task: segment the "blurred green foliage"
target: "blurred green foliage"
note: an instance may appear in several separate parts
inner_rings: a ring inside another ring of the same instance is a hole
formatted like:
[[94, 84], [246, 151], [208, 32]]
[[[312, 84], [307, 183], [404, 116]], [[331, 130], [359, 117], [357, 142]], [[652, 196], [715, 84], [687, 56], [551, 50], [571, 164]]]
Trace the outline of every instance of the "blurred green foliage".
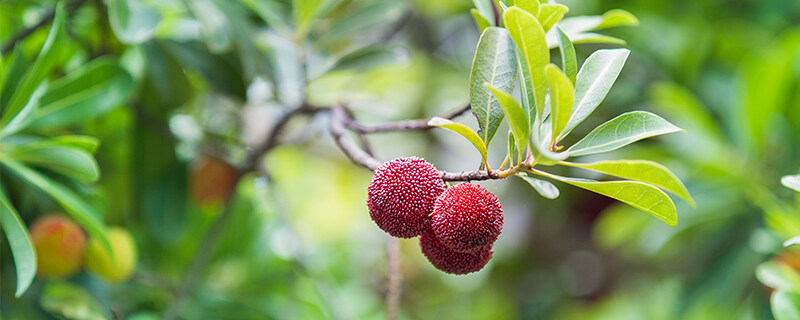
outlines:
[[[0, 151], [39, 140], [40, 148], [61, 146], [58, 152], [91, 156], [63, 171], [63, 162], [0, 166], [3, 208], [15, 207], [24, 226], [47, 212], [64, 211], [64, 200], [88, 209], [94, 218], [132, 231], [141, 260], [131, 280], [113, 286], [85, 271], [65, 282], [35, 279], [26, 293], [15, 299], [17, 277], [6, 220], [0, 250], [0, 314], [4, 319], [101, 318], [155, 319], [170, 307], [207, 230], [221, 211], [222, 202], [194, 202], [191, 185], [206, 175], [197, 172], [199, 158], [211, 156], [240, 168], [250, 147], [257, 145], [282, 112], [307, 100], [320, 106], [346, 102], [365, 123], [428, 117], [449, 111], [467, 101], [469, 69], [480, 32], [470, 16], [471, 1], [223, 0], [75, 0], [64, 2], [64, 26], [49, 56], [49, 68], [31, 80], [25, 95], [40, 94], [37, 111], [24, 129], [0, 139]], [[403, 281], [400, 318], [481, 319], [765, 319], [793, 314], [798, 289], [770, 282], [774, 273], [792, 278], [798, 253], [781, 243], [800, 234], [800, 193], [780, 185], [781, 176], [800, 173], [800, 3], [793, 1], [707, 1], [592, 0], [562, 2], [571, 9], [567, 16], [600, 14], [616, 7], [638, 16], [640, 27], [609, 29], [609, 35], [625, 39], [632, 54], [608, 97], [566, 143], [570, 144], [597, 125], [635, 105], [662, 114], [688, 133], [614, 151], [612, 156], [660, 161], [684, 180], [698, 207], [678, 202], [679, 222], [675, 228], [626, 206], [575, 188], [563, 188], [557, 200], [542, 200], [523, 180], [484, 183], [503, 203], [507, 221], [491, 263], [480, 273], [459, 277], [442, 274], [427, 263], [413, 240], [401, 240]], [[263, 160], [268, 177], [245, 176], [236, 189], [229, 221], [195, 290], [177, 313], [184, 319], [251, 319], [384, 318], [385, 235], [369, 221], [365, 201], [369, 172], [348, 162], [326, 137], [324, 118], [290, 122], [280, 145]], [[0, 1], [0, 35], [2, 76], [31, 74], [52, 25], [47, 23], [11, 48], [8, 42], [53, 12], [56, 1]], [[444, 131], [372, 135], [373, 151], [383, 159], [418, 154], [448, 171], [472, 170], [481, 159], [468, 142]], [[72, 195], [60, 200], [27, 182], [38, 176]], [[488, 149], [489, 162], [500, 163], [507, 149], [503, 142]], [[579, 67], [592, 51], [609, 45], [575, 46]], [[1, 91], [0, 106], [25, 106], [13, 100], [14, 88]], [[41, 159], [29, 150], [17, 150], [31, 159]], [[773, 296], [764, 285], [782, 289]]]

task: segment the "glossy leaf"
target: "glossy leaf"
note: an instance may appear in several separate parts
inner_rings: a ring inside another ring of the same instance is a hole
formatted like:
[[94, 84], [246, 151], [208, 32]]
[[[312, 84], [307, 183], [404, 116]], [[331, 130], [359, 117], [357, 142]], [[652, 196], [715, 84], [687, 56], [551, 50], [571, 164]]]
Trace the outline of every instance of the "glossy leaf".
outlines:
[[30, 125], [39, 107], [41, 98], [47, 88], [46, 83], [45, 83], [38, 88], [37, 88], [31, 96], [27, 103], [0, 131], [0, 136], [10, 135], [24, 129]]
[[8, 168], [13, 173], [23, 180], [29, 183], [50, 196], [57, 202], [82, 226], [87, 230], [91, 237], [98, 238], [107, 250], [111, 251], [111, 247], [107, 237], [105, 227], [101, 220], [98, 212], [67, 187], [25, 166], [17, 161], [5, 158], [0, 158], [0, 162]]
[[576, 80], [577, 70], [577, 61], [574, 46], [572, 42], [566, 34], [560, 28], [556, 28], [556, 32], [558, 36], [559, 48], [561, 56], [562, 64], [562, 68], [572, 83], [575, 84]]
[[800, 294], [782, 291], [775, 291], [770, 298], [771, 307], [775, 320], [800, 320]]
[[584, 63], [577, 75], [575, 86], [575, 98], [572, 114], [562, 137], [565, 136], [592, 113], [603, 100], [616, 80], [628, 56], [630, 51], [626, 49], [614, 49], [610, 50], [599, 50], [590, 55]]
[[457, 133], [465, 138], [473, 144], [480, 153], [482, 157], [482, 161], [485, 162], [487, 157], [487, 148], [480, 136], [474, 131], [470, 128], [462, 124], [456, 123], [450, 120], [438, 117], [435, 117], [429, 120], [428, 125], [431, 126], [442, 127], [448, 129]]
[[30, 128], [52, 127], [67, 125], [94, 118], [103, 115], [124, 103], [127, 98], [133, 90], [133, 78], [111, 58], [99, 58], [85, 65], [52, 83], [40, 101], [41, 105]]
[[[504, 113], [513, 132], [517, 146], [526, 146], [530, 135], [530, 128], [525, 111], [522, 107], [511, 95], [496, 88], [492, 87], [487, 84], [486, 86], [490, 89], [502, 108]], [[523, 152], [526, 148], [519, 148], [519, 153]]]
[[676, 132], [684, 130], [675, 126], [666, 120], [654, 114], [643, 111], [633, 111], [621, 115], [600, 125], [571, 147], [568, 150], [571, 156], [579, 156], [606, 152], [614, 150], [639, 140], [654, 136]]
[[484, 82], [504, 92], [512, 92], [517, 78], [517, 65], [513, 43], [508, 33], [505, 29], [494, 27], [485, 29], [479, 41], [472, 66], [469, 82], [469, 94], [472, 110], [478, 121], [480, 129], [479, 135], [487, 146], [495, 134], [504, 116], [501, 106], [488, 88], [484, 86]]
[[614, 9], [608, 11], [601, 16], [601, 20], [599, 24], [592, 28], [596, 30], [614, 27], [627, 26], [639, 26], [639, 21], [634, 15], [627, 11], [620, 9]]
[[769, 287], [777, 290], [800, 293], [800, 274], [795, 270], [789, 266], [780, 262], [772, 261], [759, 264], [756, 269], [756, 276], [760, 282]]
[[576, 44], [584, 44], [591, 43], [602, 44], [606, 44], [625, 45], [628, 43], [623, 39], [596, 33], [582, 33], [580, 34], [572, 35], [573, 42]]
[[27, 105], [32, 95], [49, 73], [54, 62], [55, 54], [52, 49], [55, 43], [61, 35], [65, 17], [64, 3], [60, 2], [57, 6], [52, 26], [44, 43], [37, 57], [12, 95], [7, 106], [4, 106], [4, 112], [0, 121], [0, 126], [4, 126], [21, 111], [24, 106]]
[[64, 146], [54, 145], [46, 140], [44, 144], [33, 143], [12, 149], [9, 153], [14, 159], [28, 164], [34, 166], [46, 168], [73, 178], [88, 182], [96, 182], [100, 176], [100, 172], [99, 167], [92, 155], [82, 149]]
[[517, 174], [517, 176], [525, 181], [532, 187], [542, 196], [548, 199], [554, 199], [556, 198], [561, 194], [558, 188], [550, 182], [538, 179], [525, 174]]
[[514, 6], [518, 7], [526, 11], [532, 15], [536, 17], [539, 15], [540, 10], [540, 6], [541, 6], [538, 0], [515, 0], [514, 2]]
[[37, 267], [36, 255], [27, 230], [17, 211], [12, 205], [6, 196], [2, 189], [0, 189], [0, 223], [3, 229], [13, 256], [17, 275], [17, 286], [15, 296], [20, 297], [27, 289], [33, 281]]
[[144, 42], [152, 38], [155, 34], [157, 28], [161, 20], [161, 16], [159, 12], [138, 0], [106, 0], [108, 7], [108, 17], [110, 26], [114, 33], [121, 42], [127, 44], [136, 44]]
[[551, 112], [550, 116], [551, 122], [551, 135], [554, 143], [558, 141], [558, 138], [566, 127], [573, 109], [574, 95], [574, 89], [571, 81], [556, 65], [550, 64], [545, 67], [546, 75], [550, 92]]
[[781, 178], [781, 184], [788, 188], [792, 189], [798, 192], [800, 192], [800, 175], [786, 175]]
[[491, 26], [485, 17], [482, 16], [479, 11], [473, 8], [470, 11], [478, 27], [480, 32], [482, 33], [485, 29]]
[[633, 181], [598, 181], [587, 179], [564, 177], [536, 170], [533, 173], [537, 174], [585, 189], [615, 199], [651, 214], [671, 226], [677, 225], [677, 212], [674, 204], [670, 198], [662, 191], [657, 188], [645, 183]]
[[[525, 61], [527, 71], [530, 76], [530, 83], [526, 84], [527, 90], [533, 90], [534, 103], [536, 112], [539, 117], [543, 118], [544, 108], [544, 103], [547, 87], [544, 67], [550, 62], [549, 50], [545, 38], [545, 32], [538, 20], [531, 14], [519, 8], [512, 7], [507, 10], [503, 17], [506, 27]], [[537, 117], [531, 114], [531, 122]], [[528, 111], [533, 112], [533, 107]]]
[[552, 28], [555, 24], [562, 20], [564, 16], [569, 10], [569, 8], [563, 5], [559, 4], [551, 4], [542, 4], [540, 7], [540, 11], [538, 16], [538, 20], [540, 21], [543, 28], [546, 32]]
[[783, 242], [783, 246], [785, 247], [789, 247], [795, 245], [800, 244], [800, 236], [795, 236]]
[[647, 183], [675, 194], [679, 196], [695, 207], [695, 202], [684, 185], [677, 176], [672, 173], [669, 169], [655, 162], [643, 160], [609, 160], [590, 163], [578, 163], [562, 162], [561, 164], [595, 171], [618, 177]]

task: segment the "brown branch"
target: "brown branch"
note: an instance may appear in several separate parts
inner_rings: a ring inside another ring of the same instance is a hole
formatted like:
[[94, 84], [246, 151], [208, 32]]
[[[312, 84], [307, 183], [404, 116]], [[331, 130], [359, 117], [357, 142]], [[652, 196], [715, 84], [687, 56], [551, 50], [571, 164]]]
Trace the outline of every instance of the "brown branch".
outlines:
[[[11, 37], [2, 47], [2, 54], [5, 55], [9, 53], [14, 47], [16, 43], [24, 39], [30, 35], [41, 27], [47, 24], [54, 19], [55, 15], [55, 9], [52, 9], [41, 18], [37, 23], [30, 27], [24, 29], [15, 35]], [[70, 13], [82, 5], [86, 0], [76, 0], [66, 4], [65, 8], [68, 14]]]
[[[389, 123], [378, 125], [366, 125], [358, 123], [350, 117], [345, 118], [345, 126], [349, 129], [363, 134], [398, 131], [424, 130], [432, 128], [428, 124], [429, 119], [423, 119], [411, 120]], [[447, 119], [451, 119], [465, 113], [471, 109], [470, 103], [460, 108], [449, 113], [443, 115], [440, 117]]]
[[[362, 132], [354, 128], [366, 128], [348, 116], [346, 109], [342, 106], [331, 107], [330, 126], [330, 132], [333, 137], [335, 142], [342, 152], [354, 162], [366, 168], [374, 171], [380, 166], [382, 162], [360, 148], [348, 137], [345, 126], [356, 132]], [[527, 163], [523, 163], [518, 166], [506, 170], [496, 171], [487, 171], [481, 170], [456, 173], [452, 172], [440, 171], [443, 180], [448, 181], [476, 181], [485, 180], [504, 179], [526, 169]], [[427, 125], [427, 120], [412, 120], [370, 127], [378, 131], [367, 131], [370, 132], [379, 132], [403, 130], [419, 130], [432, 128]], [[442, 117], [452, 118], [465, 112], [470, 109], [467, 107], [455, 111], [445, 115]], [[425, 127], [418, 125], [424, 121]], [[414, 124], [409, 126], [406, 124]]]

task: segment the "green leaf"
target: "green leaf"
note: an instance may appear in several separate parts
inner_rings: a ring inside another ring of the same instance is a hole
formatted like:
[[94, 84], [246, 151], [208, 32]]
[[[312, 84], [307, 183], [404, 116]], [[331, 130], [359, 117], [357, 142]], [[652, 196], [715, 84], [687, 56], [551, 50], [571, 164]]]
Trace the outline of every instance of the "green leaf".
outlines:
[[572, 35], [570, 36], [575, 44], [582, 44], [593, 43], [606, 44], [625, 45], [628, 43], [624, 40], [619, 38], [595, 33], [582, 33], [580, 34]]
[[108, 19], [112, 30], [120, 42], [127, 44], [136, 44], [144, 42], [152, 38], [155, 34], [157, 28], [161, 20], [161, 16], [159, 12], [138, 0], [107, 0], [108, 10]]
[[515, 0], [513, 5], [522, 9], [526, 11], [535, 17], [539, 15], [540, 9], [540, 4], [538, 0]]
[[45, 140], [44, 143], [33, 143], [12, 149], [8, 154], [14, 159], [34, 166], [43, 167], [76, 179], [88, 182], [96, 182], [100, 176], [100, 172], [99, 167], [91, 154], [82, 149], [72, 147], [55, 145]]
[[[607, 12], [601, 16], [582, 16], [565, 18], [559, 23], [559, 27], [564, 31], [575, 44], [582, 43], [606, 43], [623, 44], [626, 42], [620, 39], [589, 32], [590, 31], [613, 27], [628, 26], [636, 26], [640, 23], [633, 15], [623, 10], [615, 9]], [[548, 43], [555, 48], [556, 40], [554, 34], [548, 36]]]
[[36, 113], [36, 117], [29, 127], [36, 128], [63, 126], [91, 119], [103, 115], [122, 104], [129, 95], [133, 89], [133, 78], [111, 58], [107, 57], [94, 60], [81, 67], [52, 83], [40, 102], [41, 106]]
[[538, 18], [545, 32], [549, 31], [555, 24], [562, 20], [564, 16], [569, 10], [569, 8], [563, 5], [559, 4], [543, 4], [540, 6], [540, 10]]
[[650, 103], [659, 109], [668, 112], [667, 116], [677, 121], [688, 124], [690, 128], [702, 130], [705, 133], [718, 141], [727, 140], [721, 130], [717, 122], [707, 107], [687, 88], [672, 82], [662, 81], [650, 85], [648, 91], [648, 95]]
[[108, 251], [112, 251], [106, 232], [105, 227], [95, 209], [85, 202], [68, 188], [29, 168], [14, 160], [3, 157], [0, 160], [8, 169], [22, 179], [49, 195], [57, 202], [80, 224], [86, 229], [90, 236], [99, 239]]
[[645, 183], [634, 181], [598, 181], [587, 179], [564, 177], [536, 170], [532, 170], [531, 172], [582, 188], [615, 199], [651, 214], [671, 226], [677, 225], [677, 214], [675, 206], [671, 199], [664, 192], [657, 188]]
[[37, 88], [31, 96], [28, 102], [0, 131], [0, 136], [7, 136], [22, 130], [30, 125], [41, 102], [40, 100], [47, 88], [46, 82], [45, 82]]
[[614, 150], [639, 140], [649, 137], [681, 131], [683, 130], [675, 126], [657, 115], [643, 111], [633, 111], [621, 115], [597, 127], [574, 145], [568, 149], [570, 156], [580, 156], [606, 152]]
[[800, 236], [795, 236], [783, 242], [783, 247], [789, 247], [795, 245], [800, 244]]
[[494, 27], [485, 29], [480, 38], [472, 65], [469, 82], [469, 94], [472, 110], [478, 120], [480, 129], [480, 136], [484, 143], [488, 146], [503, 118], [503, 111], [498, 101], [484, 85], [486, 83], [505, 92], [512, 92], [516, 81], [517, 73], [517, 67], [513, 43], [508, 33], [505, 29]]
[[17, 276], [17, 288], [14, 296], [19, 297], [27, 290], [35, 276], [37, 265], [36, 255], [27, 230], [18, 213], [7, 198], [2, 189], [0, 189], [0, 222], [5, 233], [14, 258]]
[[22, 78], [25, 74], [27, 63], [20, 45], [15, 46], [10, 59], [11, 61], [3, 77], [3, 82], [0, 93], [0, 115], [2, 115], [4, 109], [7, 105], [12, 95], [16, 90]]
[[480, 32], [482, 33], [485, 29], [491, 26], [485, 17], [482, 16], [479, 11], [473, 8], [470, 11], [478, 27]]
[[800, 274], [789, 266], [780, 262], [772, 261], [759, 264], [756, 269], [756, 276], [760, 282], [769, 287], [778, 290], [800, 293]]
[[570, 119], [565, 128], [563, 136], [565, 136], [592, 113], [603, 100], [618, 76], [628, 56], [630, 51], [626, 49], [614, 49], [610, 50], [599, 50], [590, 55], [584, 63], [577, 75], [575, 86], [575, 98], [574, 107]]
[[781, 178], [781, 184], [788, 188], [792, 189], [798, 192], [800, 192], [800, 175], [786, 175]]
[[627, 11], [620, 9], [614, 9], [608, 11], [601, 16], [601, 20], [599, 24], [592, 29], [596, 30], [603, 29], [614, 27], [627, 26], [639, 26], [639, 21], [634, 15]]
[[[526, 146], [530, 135], [530, 129], [525, 111], [515, 99], [509, 94], [486, 84], [484, 85], [491, 90], [493, 94], [499, 102], [508, 121], [516, 141], [516, 146]], [[522, 152], [526, 149], [523, 147], [518, 150], [520, 153], [520, 158], [522, 158]]]
[[27, 147], [33, 145], [41, 147], [50, 146], [59, 146], [77, 148], [89, 153], [94, 153], [99, 145], [99, 141], [96, 137], [81, 135], [64, 135], [55, 137], [25, 142], [22, 146]]
[[28, 102], [36, 89], [49, 73], [55, 60], [55, 55], [51, 49], [59, 37], [64, 24], [65, 17], [64, 2], [59, 2], [56, 9], [52, 26], [46, 40], [32, 66], [28, 69], [26, 74], [12, 95], [7, 106], [5, 106], [4, 113], [0, 121], [0, 126], [5, 126], [11, 119], [15, 117]]
[[480, 136], [476, 133], [470, 128], [462, 124], [456, 123], [450, 120], [439, 117], [435, 117], [429, 120], [428, 125], [431, 126], [442, 127], [458, 133], [472, 143], [480, 153], [482, 157], [482, 162], [486, 163], [487, 155], [487, 148]]
[[352, 70], [361, 71], [399, 61], [407, 55], [399, 48], [388, 46], [368, 46], [349, 53], [339, 58], [329, 70], [328, 72], [347, 70]]
[[497, 26], [497, 21], [495, 20], [495, 16], [494, 11], [492, 7], [491, 0], [473, 0], [473, 3], [478, 12], [482, 15], [491, 26]]
[[577, 67], [577, 63], [575, 51], [572, 41], [569, 38], [561, 29], [557, 27], [556, 31], [558, 35], [559, 49], [561, 54], [562, 66], [565, 73], [573, 84], [576, 82]]
[[578, 163], [562, 162], [559, 164], [591, 170], [622, 178], [644, 182], [663, 189], [679, 196], [695, 207], [695, 202], [682, 182], [667, 168], [655, 162], [643, 160], [609, 160], [590, 163]]
[[800, 320], [800, 294], [793, 293], [782, 291], [777, 291], [772, 294], [770, 301], [771, 301], [771, 309], [776, 320]]
[[553, 199], [557, 198], [560, 194], [559, 189], [554, 185], [550, 182], [534, 178], [526, 174], [517, 174], [517, 176], [524, 180], [538, 192], [542, 196], [548, 199]]
[[[550, 62], [549, 50], [545, 38], [545, 32], [538, 20], [531, 14], [519, 8], [512, 7], [504, 13], [503, 17], [506, 27], [525, 61], [525, 65], [530, 78], [530, 83], [526, 85], [527, 90], [532, 90], [533, 93], [536, 115], [530, 114], [530, 123], [537, 117], [543, 118], [544, 110], [544, 102], [547, 89], [544, 67]], [[530, 112], [534, 112], [531, 107]]]
[[548, 64], [545, 68], [547, 78], [550, 89], [551, 115], [550, 114], [552, 131], [551, 135], [554, 146], [559, 139], [558, 138], [566, 127], [571, 115], [574, 101], [574, 89], [571, 81], [555, 64]]

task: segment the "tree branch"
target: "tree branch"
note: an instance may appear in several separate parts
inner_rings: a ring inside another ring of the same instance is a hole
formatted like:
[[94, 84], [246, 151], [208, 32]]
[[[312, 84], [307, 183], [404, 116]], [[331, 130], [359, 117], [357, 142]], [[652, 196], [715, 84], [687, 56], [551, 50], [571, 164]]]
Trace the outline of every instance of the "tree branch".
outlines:
[[399, 309], [402, 277], [400, 259], [400, 246], [397, 238], [387, 235], [387, 282], [386, 284], [387, 290], [385, 299], [386, 315], [387, 320], [397, 320], [399, 313]]
[[[427, 119], [406, 121], [386, 124], [378, 126], [368, 127], [358, 123], [348, 116], [346, 109], [342, 106], [329, 107], [331, 111], [330, 122], [330, 132], [341, 151], [354, 162], [366, 168], [374, 171], [380, 166], [382, 162], [358, 147], [347, 135], [345, 126], [356, 132], [370, 133], [375, 132], [419, 130], [432, 128], [427, 125]], [[448, 181], [476, 181], [485, 180], [504, 179], [526, 169], [531, 165], [523, 163], [518, 166], [506, 170], [496, 171], [486, 171], [482, 170], [456, 173], [452, 172], [440, 171], [443, 180]], [[469, 104], [468, 106], [457, 110], [443, 116], [443, 118], [452, 118], [469, 110]], [[359, 129], [370, 129], [365, 132]]]
[[[347, 128], [356, 132], [364, 134], [385, 132], [398, 131], [424, 130], [432, 128], [428, 124], [429, 119], [424, 119], [412, 120], [389, 123], [378, 125], [364, 125], [357, 122], [350, 117], [347, 117], [344, 121]], [[451, 119], [469, 111], [471, 108], [470, 104], [466, 104], [465, 106], [441, 116], [442, 118]]]

